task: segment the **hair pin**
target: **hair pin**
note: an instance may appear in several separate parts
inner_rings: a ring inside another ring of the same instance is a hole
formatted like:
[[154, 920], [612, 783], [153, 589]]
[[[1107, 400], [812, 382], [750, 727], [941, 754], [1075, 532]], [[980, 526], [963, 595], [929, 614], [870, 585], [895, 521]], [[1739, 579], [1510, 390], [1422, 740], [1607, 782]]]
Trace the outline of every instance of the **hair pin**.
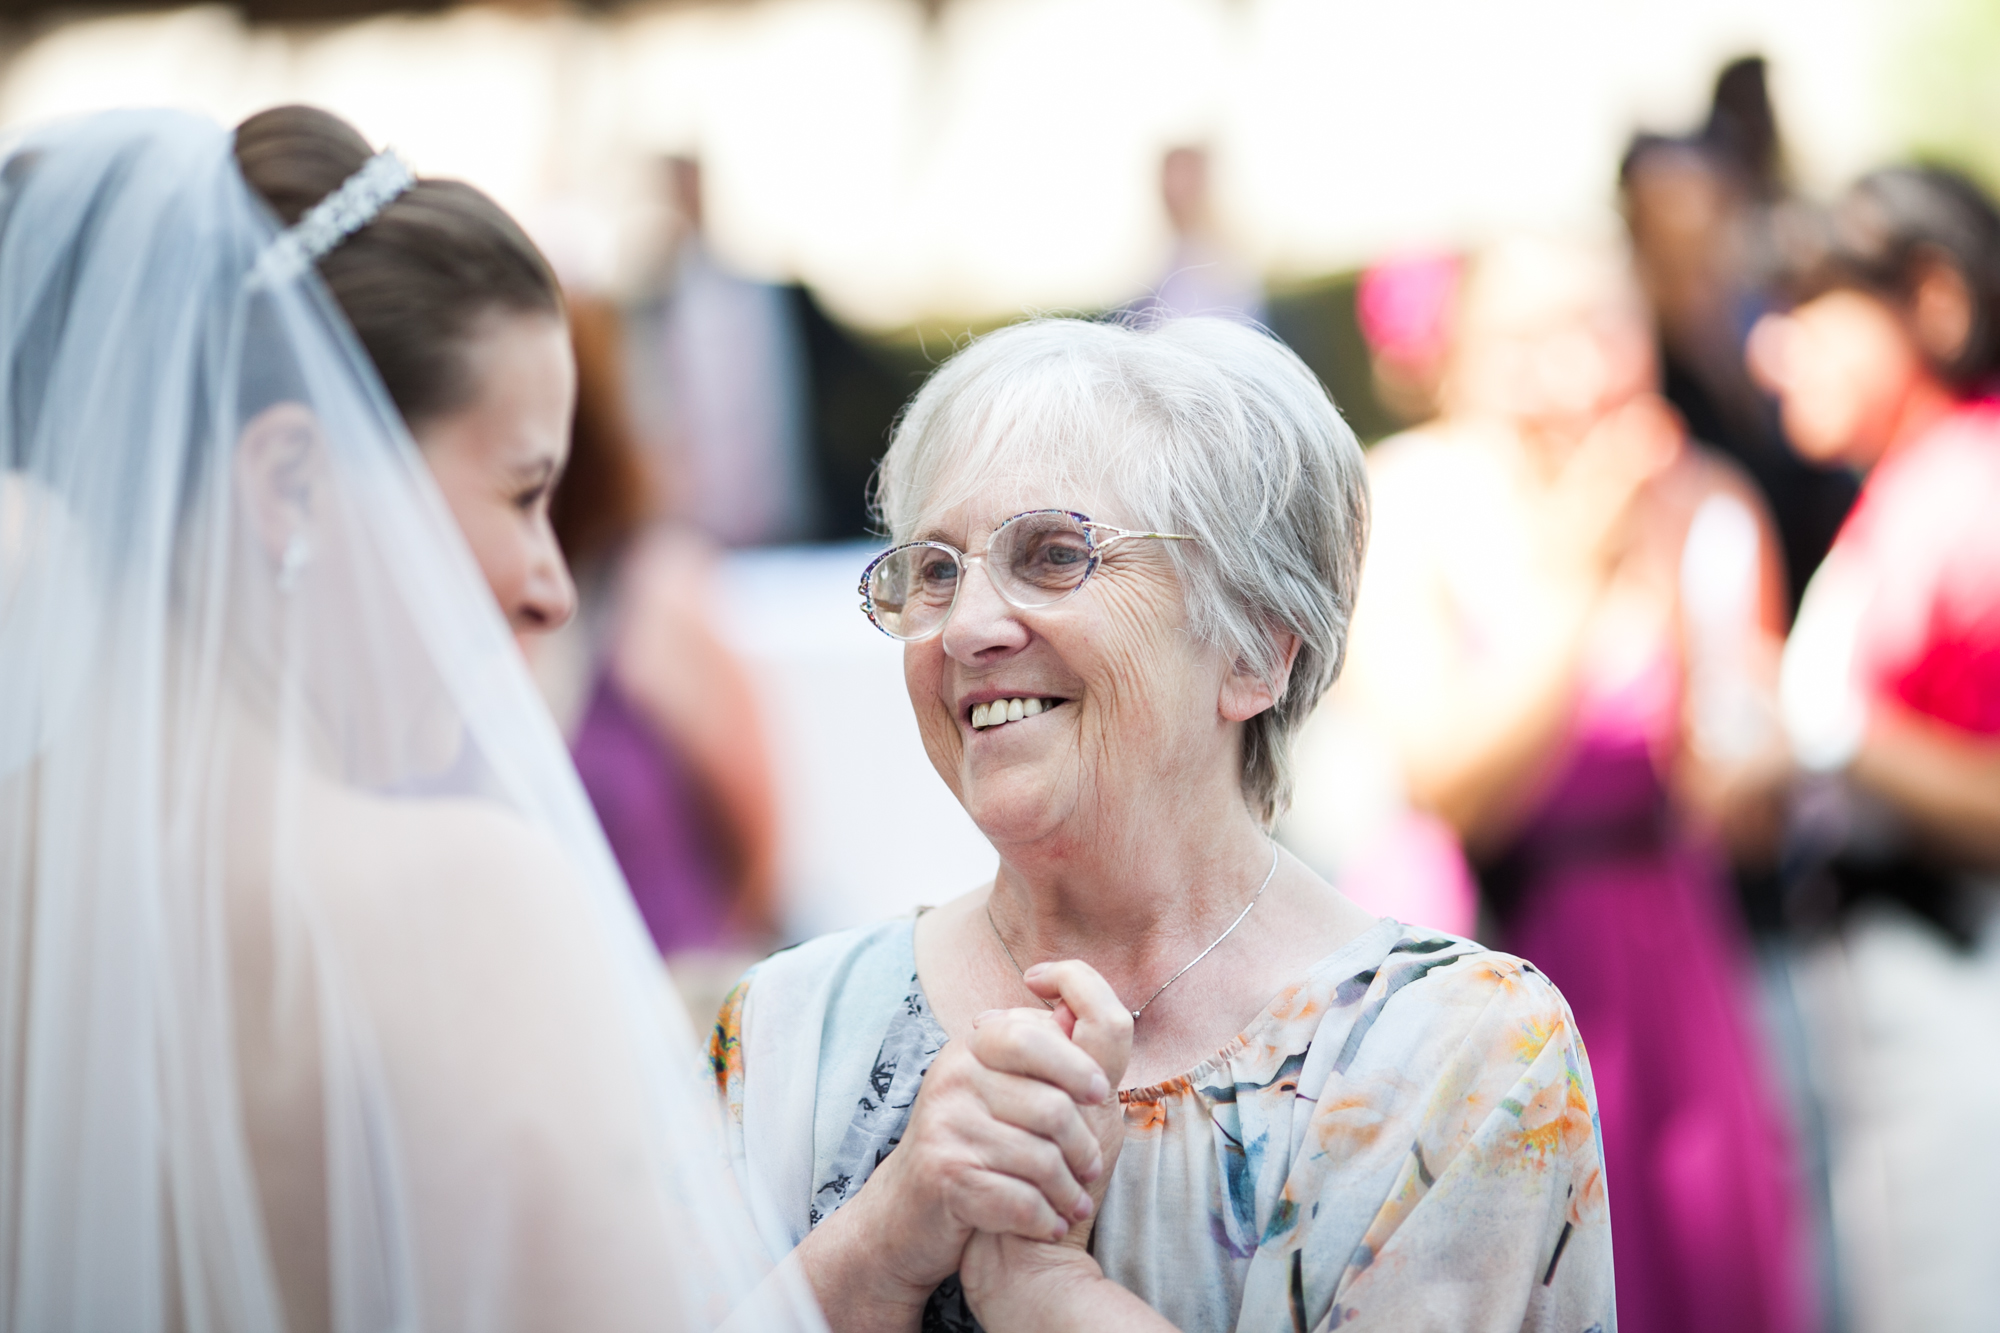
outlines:
[[352, 174], [341, 185], [275, 238], [261, 253], [250, 275], [251, 286], [274, 286], [296, 280], [417, 182], [407, 162], [392, 148], [385, 148]]

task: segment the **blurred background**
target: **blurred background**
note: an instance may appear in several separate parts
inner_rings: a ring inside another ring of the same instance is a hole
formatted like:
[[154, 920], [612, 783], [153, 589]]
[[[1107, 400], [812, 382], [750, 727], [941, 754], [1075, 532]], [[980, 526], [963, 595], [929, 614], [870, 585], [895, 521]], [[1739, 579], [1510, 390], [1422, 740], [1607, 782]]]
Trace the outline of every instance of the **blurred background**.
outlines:
[[[113, 105], [177, 105], [232, 122], [273, 103], [302, 100], [332, 109], [427, 173], [472, 180], [522, 219], [574, 292], [622, 315], [607, 353], [637, 366], [616, 390], [642, 448], [663, 460], [660, 503], [721, 543], [717, 629], [746, 666], [774, 761], [774, 922], [793, 939], [948, 895], [986, 876], [989, 853], [923, 762], [895, 672], [896, 651], [856, 613], [851, 589], [869, 527], [864, 488], [896, 410], [958, 339], [1028, 313], [1105, 311], [1164, 294], [1206, 309], [1242, 304], [1318, 371], [1365, 442], [1425, 413], [1377, 383], [1354, 311], [1359, 271], [1384, 256], [1460, 253], [1511, 230], [1618, 235], [1618, 168], [1634, 133], [1699, 131], [1723, 64], [1749, 52], [1765, 56], [1788, 186], [1823, 195], [1873, 164], [1919, 151], [2000, 173], [2000, 11], [1986, 0], [1556, 0], [1502, 7], [1469, 0], [800, 0], [715, 4], [392, 6], [373, 0], [259, 0], [247, 5], [80, 7], [6, 0], [0, 10], [0, 127]], [[928, 840], [888, 852], [861, 839], [869, 803], [888, 796], [930, 813]]]
[[[860, 615], [854, 580], [873, 549], [866, 485], [898, 411], [932, 368], [971, 335], [1035, 313], [1212, 313], [1262, 323], [1317, 371], [1366, 445], [1435, 418], [1467, 258], [1524, 235], [1611, 256], [1643, 294], [1657, 383], [1694, 439], [1728, 460], [1775, 545], [1771, 624], [1780, 635], [1857, 491], [1852, 473], [1799, 460], [1743, 365], [1744, 337], [1773, 299], [1767, 251], [1792, 203], [1829, 198], [1870, 167], [1921, 157], [2000, 183], [2000, 5], [1988, 0], [914, 0], [435, 5], [336, 0], [93, 7], [0, 0], [0, 130], [84, 110], [144, 104], [193, 108], [230, 123], [279, 102], [321, 104], [430, 174], [473, 181], [516, 215], [550, 256], [570, 294], [582, 385], [573, 460], [555, 514], [583, 593], [580, 617], [533, 657], [654, 936], [699, 1015], [759, 951], [955, 896], [990, 877], [994, 857], [924, 758], [901, 682], [899, 650]], [[2000, 1242], [1933, 1218], [1956, 1286], [1896, 1276], [1861, 1216], [1883, 1212], [1888, 1168], [1829, 1132], [1812, 1065], [1814, 1015], [1861, 993], [1790, 931], [1779, 870], [1753, 856], [1729, 869], [1729, 939], [1745, 939], [1771, 1084], [1783, 1086], [1809, 1212], [1812, 1296], [1771, 1327], [1993, 1328], [2000, 1281], [1950, 1257]], [[1304, 736], [1286, 843], [1372, 908], [1507, 943], [1507, 860], [1424, 792], [1366, 701], [1342, 690]], [[1989, 960], [1939, 993], [1986, 1063], [2000, 1025], [2000, 975]], [[1939, 986], [1936, 959], [1913, 954], [1869, 984]], [[1727, 515], [1709, 546], [1729, 583]]]

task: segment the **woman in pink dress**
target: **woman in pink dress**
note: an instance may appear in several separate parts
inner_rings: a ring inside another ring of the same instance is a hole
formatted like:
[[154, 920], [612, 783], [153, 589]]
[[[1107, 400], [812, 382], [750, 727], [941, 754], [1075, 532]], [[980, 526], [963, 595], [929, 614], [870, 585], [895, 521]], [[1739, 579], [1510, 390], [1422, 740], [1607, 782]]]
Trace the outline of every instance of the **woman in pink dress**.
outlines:
[[1377, 525], [1356, 617], [1350, 679], [1358, 699], [1394, 737], [1411, 797], [1455, 827], [1477, 865], [1504, 943], [1550, 976], [1571, 999], [1599, 1086], [1621, 1322], [1626, 1329], [1794, 1330], [1810, 1321], [1803, 1216], [1790, 1140], [1752, 1015], [1747, 951], [1727, 893], [1724, 825], [1699, 798], [1711, 758], [1758, 749], [1770, 727], [1754, 686], [1771, 675], [1782, 618], [1782, 576], [1766, 516], [1744, 476], [1688, 442], [1678, 420], [1653, 393], [1656, 369], [1643, 306], [1620, 254], [1516, 240], [1477, 257], [1464, 280], [1440, 421], [1379, 446], [1371, 463]]

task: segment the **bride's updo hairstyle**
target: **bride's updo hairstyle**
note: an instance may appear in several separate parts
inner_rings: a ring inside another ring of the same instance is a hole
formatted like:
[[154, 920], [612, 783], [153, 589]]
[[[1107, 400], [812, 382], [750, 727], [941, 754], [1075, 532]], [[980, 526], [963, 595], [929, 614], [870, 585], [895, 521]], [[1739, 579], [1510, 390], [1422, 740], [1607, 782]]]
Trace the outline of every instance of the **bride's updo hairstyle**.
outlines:
[[[355, 331], [405, 422], [414, 427], [468, 405], [475, 391], [466, 351], [483, 319], [494, 313], [563, 315], [558, 279], [539, 250], [508, 214], [482, 192], [463, 182], [423, 178], [318, 261], [318, 272]], [[245, 120], [235, 131], [234, 154], [244, 179], [287, 227], [332, 193], [367, 162], [374, 152], [358, 131], [337, 116], [309, 106], [286, 106], [266, 110]]]

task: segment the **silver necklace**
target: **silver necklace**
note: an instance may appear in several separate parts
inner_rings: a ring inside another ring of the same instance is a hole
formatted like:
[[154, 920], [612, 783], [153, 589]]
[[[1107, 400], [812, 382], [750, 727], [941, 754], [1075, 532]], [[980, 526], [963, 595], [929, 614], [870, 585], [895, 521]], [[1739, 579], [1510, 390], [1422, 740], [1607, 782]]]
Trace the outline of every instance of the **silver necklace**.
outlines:
[[[1271, 867], [1265, 878], [1242, 911], [1222, 933], [1196, 956], [1159, 986], [1140, 1006], [1130, 1011], [1135, 1024], [1146, 1009], [1170, 986], [1205, 958], [1226, 940], [1250, 913], [1275, 875], [1279, 858], [1279, 849], [1274, 841]], [[1009, 962], [1013, 965], [1025, 984], [1025, 973], [1013, 954], [991, 913], [991, 898], [990, 893], [985, 912], [990, 926]], [[1042, 1000], [1046, 1007], [1055, 1008], [1053, 1002]]]

